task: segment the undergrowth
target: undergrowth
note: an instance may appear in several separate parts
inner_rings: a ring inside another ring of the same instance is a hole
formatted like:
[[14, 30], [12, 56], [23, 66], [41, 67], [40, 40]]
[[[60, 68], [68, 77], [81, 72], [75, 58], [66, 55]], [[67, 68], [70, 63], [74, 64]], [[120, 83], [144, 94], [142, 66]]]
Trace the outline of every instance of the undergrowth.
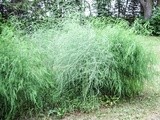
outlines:
[[72, 20], [61, 22], [61, 27], [54, 25], [50, 25], [49, 28], [44, 26], [31, 34], [20, 34], [14, 27], [4, 24], [0, 38], [0, 83], [1, 86], [0, 91], [0, 100], [1, 98], [0, 108], [1, 112], [0, 117], [4, 119], [13, 119], [15, 116], [20, 114], [27, 109], [33, 108], [37, 110], [49, 110], [49, 115], [53, 113], [58, 115], [62, 115], [66, 112], [77, 110], [88, 111], [98, 107], [100, 104], [100, 98], [104, 96], [115, 96], [119, 98], [132, 97], [140, 93], [143, 88], [144, 80], [148, 79], [151, 72], [150, 66], [152, 61], [148, 56], [148, 53], [135, 40], [134, 35], [128, 28], [124, 29], [119, 25], [108, 25], [105, 27], [98, 28], [89, 22], [82, 25], [79, 25], [77, 21]]

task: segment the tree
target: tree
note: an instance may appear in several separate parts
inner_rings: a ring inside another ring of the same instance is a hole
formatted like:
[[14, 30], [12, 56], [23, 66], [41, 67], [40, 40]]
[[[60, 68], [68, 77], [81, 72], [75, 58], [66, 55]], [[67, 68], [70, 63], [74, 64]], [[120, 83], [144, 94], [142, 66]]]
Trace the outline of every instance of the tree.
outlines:
[[155, 1], [157, 3], [156, 6], [159, 7], [160, 7], [160, 0], [139, 0], [142, 6], [144, 14], [144, 19], [146, 20], [151, 18], [152, 14], [153, 6]]
[[146, 20], [150, 18], [152, 14], [153, 4], [153, 0], [140, 0], [140, 2], [143, 8], [144, 14], [144, 19]]
[[106, 11], [107, 1], [105, 0], [96, 0], [97, 8], [97, 12], [98, 16], [107, 16], [107, 9]]
[[157, 0], [157, 6], [160, 7], [160, 0]]

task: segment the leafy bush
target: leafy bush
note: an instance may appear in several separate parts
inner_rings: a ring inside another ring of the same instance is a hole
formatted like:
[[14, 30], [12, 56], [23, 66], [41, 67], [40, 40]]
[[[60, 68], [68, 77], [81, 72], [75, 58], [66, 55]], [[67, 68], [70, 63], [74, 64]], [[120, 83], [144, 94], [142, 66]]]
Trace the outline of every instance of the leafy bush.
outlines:
[[88, 20], [91, 22], [93, 26], [99, 28], [103, 28], [107, 26], [108, 25], [113, 25], [113, 26], [118, 24], [118, 25], [122, 27], [127, 28], [129, 27], [129, 22], [128, 22], [125, 20], [120, 18], [108, 17], [101, 17], [95, 18], [93, 17]]
[[144, 35], [154, 35], [159, 36], [160, 34], [160, 8], [156, 8], [154, 11], [152, 16], [151, 19], [147, 20], [148, 21], [141, 19], [137, 19], [135, 20], [133, 25], [132, 27], [133, 31], [137, 34]]
[[139, 18], [135, 20], [132, 26], [132, 28], [134, 32], [134, 33], [142, 35], [151, 35], [153, 32], [153, 28], [150, 23], [150, 21], [146, 21], [142, 19], [139, 19]]
[[157, 8], [153, 13], [152, 17], [150, 21], [150, 25], [152, 26], [153, 30], [153, 35], [160, 35], [160, 8]]

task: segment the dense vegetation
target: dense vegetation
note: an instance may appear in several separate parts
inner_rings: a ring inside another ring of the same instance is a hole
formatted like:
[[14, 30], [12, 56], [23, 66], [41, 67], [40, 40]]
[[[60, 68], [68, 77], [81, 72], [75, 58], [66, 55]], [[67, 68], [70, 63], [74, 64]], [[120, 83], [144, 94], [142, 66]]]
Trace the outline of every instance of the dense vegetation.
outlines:
[[21, 22], [21, 27], [25, 28], [32, 29], [33, 24], [37, 24], [38, 23], [40, 24], [46, 21], [51, 18], [53, 23], [57, 19], [59, 19], [69, 17], [71, 13], [75, 13], [79, 15], [81, 20], [83, 21], [83, 19], [87, 16], [90, 18], [94, 17], [92, 16], [99, 17], [104, 17], [106, 18], [112, 16], [114, 19], [121, 18], [129, 22], [130, 26], [134, 26], [135, 32], [139, 34], [150, 35], [156, 35], [158, 36], [160, 31], [159, 27], [160, 25], [158, 21], [159, 21], [159, 12], [160, 0], [89, 0], [66, 0], [68, 1], [60, 0], [34, 0], [30, 1], [22, 0], [3, 0], [1, 1], [0, 2], [0, 17], [0, 21], [4, 22], [14, 16], [14, 17], [18, 18]]
[[125, 29], [120, 25], [112, 25], [96, 27], [96, 22], [87, 22], [81, 26], [77, 20], [65, 20], [58, 25], [50, 24], [50, 28], [45, 24], [36, 31], [31, 34], [24, 34], [24, 32], [16, 29], [13, 24], [1, 24], [0, 50], [0, 83], [1, 87], [0, 91], [1, 101], [0, 105], [1, 112], [0, 116], [4, 119], [13, 119], [16, 115], [20, 115], [24, 111], [33, 108], [36, 110], [54, 110], [56, 114], [61, 109], [65, 112], [78, 109], [83, 110], [91, 109], [91, 107], [86, 107], [87, 104], [91, 104], [92, 108], [100, 103], [100, 98], [107, 96], [114, 96], [119, 98], [136, 96], [142, 89], [144, 81], [148, 79], [151, 69], [147, 66], [151, 64], [151, 59], [147, 57], [147, 53], [135, 40], [134, 35], [130, 29], [126, 27]]
[[[88, 111], [99, 107], [101, 103], [113, 97], [117, 99], [131, 98], [139, 94], [143, 89], [144, 82], [149, 79], [153, 71], [152, 70], [153, 58], [146, 48], [143, 48], [136, 39], [136, 34], [147, 35], [160, 35], [159, 23], [159, 8], [156, 7], [155, 11], [152, 13], [152, 17], [143, 15], [145, 19], [139, 18], [135, 20], [136, 15], [133, 13], [131, 18], [120, 13], [128, 10], [124, 10], [124, 4], [121, 0], [117, 3], [118, 15], [111, 14], [104, 12], [111, 1], [100, 1], [96, 3], [97, 5], [97, 16], [93, 17], [92, 15], [88, 17], [84, 15], [86, 3], [78, 0], [71, 0], [66, 2], [60, 1], [55, 4], [52, 0], [48, 1], [43, 0], [37, 1], [19, 1], [15, 0], [7, 1], [3, 0], [0, 4], [0, 81], [0, 118], [8, 120], [17, 118], [31, 109], [33, 113], [48, 111], [49, 115], [53, 113], [59, 116], [64, 115], [64, 113], [77, 110]], [[155, 2], [157, 7], [159, 4], [159, 0]], [[137, 1], [133, 6], [138, 6]]]

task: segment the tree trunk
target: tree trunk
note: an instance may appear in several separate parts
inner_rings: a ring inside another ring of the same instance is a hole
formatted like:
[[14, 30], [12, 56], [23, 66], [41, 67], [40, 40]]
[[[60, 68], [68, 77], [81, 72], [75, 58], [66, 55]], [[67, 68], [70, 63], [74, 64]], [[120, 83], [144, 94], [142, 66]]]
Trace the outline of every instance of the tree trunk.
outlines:
[[121, 11], [121, 1], [119, 0], [117, 2], [117, 7], [118, 5], [117, 9], [118, 7], [118, 17], [120, 17]]
[[151, 0], [146, 0], [146, 6], [144, 10], [145, 10], [144, 13], [144, 17], [145, 19], [149, 19], [151, 17], [152, 13], [153, 1]]
[[160, 0], [157, 0], [157, 6], [160, 7]]
[[143, 1], [145, 0], [140, 0], [141, 3], [143, 7], [144, 11], [144, 19], [146, 20], [150, 19], [150, 18], [152, 14], [153, 1], [151, 0], [147, 0]]

